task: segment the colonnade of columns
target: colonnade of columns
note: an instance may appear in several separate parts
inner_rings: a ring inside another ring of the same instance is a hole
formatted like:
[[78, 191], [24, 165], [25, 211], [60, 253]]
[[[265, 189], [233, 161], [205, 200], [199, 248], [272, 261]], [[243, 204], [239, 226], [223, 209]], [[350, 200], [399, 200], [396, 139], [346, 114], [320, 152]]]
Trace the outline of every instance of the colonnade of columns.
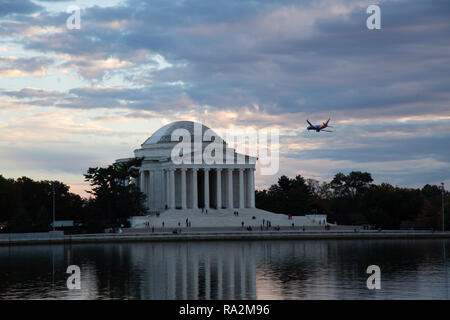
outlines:
[[177, 208], [183, 209], [190, 208], [194, 209], [203, 208], [255, 208], [255, 202], [254, 168], [192, 168], [182, 167], [180, 168], [167, 168], [144, 170], [140, 170], [140, 190], [147, 195], [148, 206], [151, 212], [166, 208], [172, 209]]

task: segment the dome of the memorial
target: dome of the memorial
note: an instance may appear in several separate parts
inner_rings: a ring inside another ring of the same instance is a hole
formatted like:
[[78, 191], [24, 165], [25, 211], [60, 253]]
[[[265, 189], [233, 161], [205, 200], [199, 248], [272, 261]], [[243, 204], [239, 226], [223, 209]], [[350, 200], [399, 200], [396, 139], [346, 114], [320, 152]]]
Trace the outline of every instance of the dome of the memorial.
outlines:
[[162, 127], [153, 133], [142, 145], [157, 144], [174, 142], [178, 142], [178, 139], [172, 139], [172, 134], [178, 135], [186, 133], [190, 134], [192, 142], [196, 141], [195, 138], [199, 139], [199, 141], [203, 141], [202, 138], [203, 136], [204, 138], [206, 131], [208, 136], [215, 137], [216, 141], [222, 141], [222, 138], [216, 133], [208, 127], [202, 124], [197, 122], [187, 121], [177, 121], [168, 124]]

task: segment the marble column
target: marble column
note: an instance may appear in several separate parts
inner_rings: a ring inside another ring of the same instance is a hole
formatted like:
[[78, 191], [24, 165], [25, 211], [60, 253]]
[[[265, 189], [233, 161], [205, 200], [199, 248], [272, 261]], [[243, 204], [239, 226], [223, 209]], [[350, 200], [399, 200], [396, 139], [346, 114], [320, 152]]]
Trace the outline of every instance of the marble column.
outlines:
[[153, 212], [155, 209], [156, 204], [155, 199], [155, 170], [151, 170], [149, 171], [148, 184], [148, 191], [149, 207]]
[[187, 208], [186, 201], [186, 168], [181, 168], [181, 207], [182, 209], [186, 209]]
[[209, 192], [209, 170], [210, 169], [206, 168], [204, 170], [204, 207], [207, 209], [209, 209], [210, 205]]
[[140, 172], [140, 180], [139, 178], [140, 186], [140, 191], [141, 193], [145, 193], [145, 172], [146, 171], [142, 170]]
[[233, 169], [228, 167], [227, 172], [227, 208], [231, 209], [234, 205], [233, 204]]
[[165, 182], [165, 176], [164, 171], [163, 169], [159, 169], [159, 181], [160, 185], [159, 200], [159, 205], [160, 209], [164, 210], [165, 206], [165, 196], [166, 191]]
[[255, 189], [254, 174], [254, 170], [256, 169], [250, 168], [249, 171], [249, 181], [248, 185], [249, 189], [249, 207], [251, 208], [255, 208]]
[[197, 174], [198, 170], [197, 168], [193, 168], [192, 171], [192, 208], [194, 209], [198, 209], [198, 188], [197, 179]]
[[221, 173], [222, 169], [221, 168], [217, 168], [216, 171], [216, 185], [217, 183], [216, 192], [216, 201], [217, 209], [221, 209], [222, 207], [222, 190]]
[[169, 169], [170, 181], [170, 190], [169, 195], [170, 202], [169, 207], [172, 209], [176, 208], [175, 207], [175, 170], [173, 169]]
[[167, 207], [168, 209], [170, 206], [170, 174], [169, 170], [166, 169], [165, 172], [165, 184], [166, 188], [165, 197], [165, 204]]
[[241, 209], [245, 207], [245, 198], [244, 179], [244, 169], [239, 169], [239, 208], [241, 208]]

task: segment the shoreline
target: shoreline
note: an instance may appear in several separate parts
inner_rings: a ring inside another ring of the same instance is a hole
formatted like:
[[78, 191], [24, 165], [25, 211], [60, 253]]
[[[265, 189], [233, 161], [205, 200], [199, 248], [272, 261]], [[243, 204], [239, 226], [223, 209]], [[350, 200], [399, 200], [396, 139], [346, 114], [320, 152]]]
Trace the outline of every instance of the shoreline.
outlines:
[[206, 231], [202, 232], [183, 232], [178, 234], [168, 233], [129, 233], [69, 235], [47, 233], [33, 234], [10, 234], [6, 237], [0, 237], [0, 246], [23, 245], [62, 244], [95, 243], [130, 242], [161, 242], [184, 241], [249, 241], [272, 240], [341, 240], [408, 239], [412, 240], [423, 239], [443, 239], [450, 238], [450, 232], [410, 231], [351, 231], [296, 231], [245, 231], [223, 232], [210, 232]]

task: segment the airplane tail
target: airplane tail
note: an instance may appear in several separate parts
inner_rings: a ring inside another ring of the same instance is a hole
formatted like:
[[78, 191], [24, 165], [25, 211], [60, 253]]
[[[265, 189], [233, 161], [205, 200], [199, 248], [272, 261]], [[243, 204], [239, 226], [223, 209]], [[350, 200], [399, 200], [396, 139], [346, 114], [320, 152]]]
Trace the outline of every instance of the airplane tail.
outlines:
[[328, 126], [328, 124], [330, 120], [330, 117], [325, 124], [324, 122], [324, 125]]

